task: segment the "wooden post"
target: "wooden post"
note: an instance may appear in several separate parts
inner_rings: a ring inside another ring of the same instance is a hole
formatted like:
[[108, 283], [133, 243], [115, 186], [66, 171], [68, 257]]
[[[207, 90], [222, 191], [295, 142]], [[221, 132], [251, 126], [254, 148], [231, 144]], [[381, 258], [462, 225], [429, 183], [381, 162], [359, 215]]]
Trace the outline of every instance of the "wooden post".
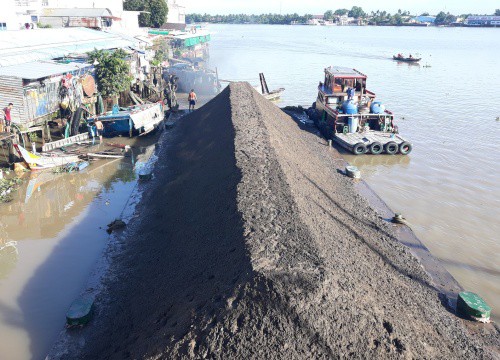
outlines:
[[8, 141], [9, 159], [9, 163], [11, 164], [15, 162], [16, 160], [17, 155], [16, 155], [13, 144], [16, 143], [17, 143], [16, 138], [15, 136]]
[[46, 124], [47, 138], [50, 143], [52, 140], [51, 135], [50, 128], [49, 124]]
[[42, 136], [42, 146], [46, 145], [45, 144], [45, 131], [43, 125], [41, 130]]

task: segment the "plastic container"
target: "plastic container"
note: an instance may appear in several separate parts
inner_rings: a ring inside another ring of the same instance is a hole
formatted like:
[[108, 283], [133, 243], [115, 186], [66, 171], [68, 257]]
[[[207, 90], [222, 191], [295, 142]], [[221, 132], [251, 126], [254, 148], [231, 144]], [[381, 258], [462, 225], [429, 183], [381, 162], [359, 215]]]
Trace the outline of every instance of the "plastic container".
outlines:
[[371, 113], [376, 114], [381, 114], [385, 112], [385, 106], [380, 102], [373, 102], [370, 107], [370, 109]]
[[354, 104], [352, 100], [346, 100], [348, 101], [344, 101], [342, 105], [342, 109], [345, 114], [356, 114], [358, 113], [358, 109], [356, 105]]
[[358, 118], [353, 117], [349, 117], [348, 119], [348, 123], [349, 133], [356, 133], [358, 128], [359, 124]]

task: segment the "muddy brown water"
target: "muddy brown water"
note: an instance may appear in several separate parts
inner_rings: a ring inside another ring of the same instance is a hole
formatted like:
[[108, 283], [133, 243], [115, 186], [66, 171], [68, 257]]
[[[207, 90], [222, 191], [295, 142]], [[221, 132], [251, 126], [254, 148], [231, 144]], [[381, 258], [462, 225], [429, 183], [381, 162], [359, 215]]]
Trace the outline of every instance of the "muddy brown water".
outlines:
[[159, 134], [137, 139], [120, 138], [105, 139], [104, 143], [112, 142], [132, 145], [132, 156], [120, 159], [94, 161], [83, 172], [56, 174], [49, 170], [25, 173], [21, 176], [24, 180], [18, 191], [14, 192], [12, 202], [0, 204], [0, 246], [7, 245], [0, 253], [0, 359], [43, 359], [65, 323], [65, 313], [71, 303], [81, 291], [95, 263], [107, 243], [108, 236], [106, 232], [107, 224], [120, 216], [137, 182], [137, 177], [134, 164], [138, 157], [152, 150]]
[[[414, 232], [465, 289], [479, 293], [493, 307], [493, 316], [498, 322], [500, 311], [500, 198], [498, 155], [500, 151], [500, 106], [494, 95], [500, 91], [500, 74], [497, 60], [500, 55], [500, 39], [497, 29], [372, 27], [324, 27], [245, 25], [210, 25], [213, 32], [211, 48], [211, 65], [218, 68], [221, 79], [246, 80], [257, 86], [260, 72], [264, 72], [270, 89], [282, 87], [286, 88], [279, 105], [310, 105], [316, 99], [318, 82], [324, 78], [323, 68], [332, 65], [356, 68], [368, 76], [368, 88], [395, 114], [401, 134], [413, 143], [414, 149], [410, 156], [353, 156], [346, 154], [345, 158], [361, 170], [362, 176], [392, 209], [403, 214], [408, 220]], [[392, 61], [392, 53], [420, 53], [422, 60], [420, 66]]]

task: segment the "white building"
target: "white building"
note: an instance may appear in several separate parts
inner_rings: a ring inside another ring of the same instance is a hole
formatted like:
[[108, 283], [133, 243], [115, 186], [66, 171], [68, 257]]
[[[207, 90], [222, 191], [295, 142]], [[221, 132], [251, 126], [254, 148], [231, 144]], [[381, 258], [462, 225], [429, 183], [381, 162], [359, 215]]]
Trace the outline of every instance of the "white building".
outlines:
[[27, 23], [30, 28], [35, 27], [41, 17], [47, 14], [47, 9], [82, 9], [82, 15], [89, 11], [89, 9], [105, 9], [109, 11], [114, 18], [111, 29], [123, 32], [133, 33], [139, 31], [138, 18], [139, 12], [129, 12], [123, 10], [123, 0], [0, 0], [2, 4], [2, 11], [0, 14], [0, 30], [17, 30], [25, 28]]
[[169, 28], [180, 29], [184, 29], [185, 27], [186, 8], [184, 0], [166, 0], [168, 8], [168, 13], [166, 23], [164, 27]]
[[17, 30], [19, 27], [17, 20], [15, 4], [15, 0], [2, 0], [2, 10], [0, 13], [0, 31], [9, 30]]

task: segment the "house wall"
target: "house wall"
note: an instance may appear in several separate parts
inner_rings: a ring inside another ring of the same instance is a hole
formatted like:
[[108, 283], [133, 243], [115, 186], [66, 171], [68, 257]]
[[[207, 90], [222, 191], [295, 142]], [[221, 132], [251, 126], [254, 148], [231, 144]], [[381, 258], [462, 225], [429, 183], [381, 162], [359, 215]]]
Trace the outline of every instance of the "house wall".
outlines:
[[170, 24], [185, 24], [185, 2], [181, 0], [166, 0], [167, 2], [168, 9], [168, 13], [166, 22]]
[[16, 9], [15, 4], [15, 0], [2, 0], [1, 2], [2, 8], [0, 14], [0, 31], [11, 30], [19, 30], [19, 24], [17, 20]]
[[13, 108], [11, 112], [12, 120], [15, 123], [19, 123], [25, 121], [26, 118], [24, 104], [23, 93], [22, 80], [14, 77], [0, 76], [0, 110], [5, 108], [10, 102], [14, 104]]

